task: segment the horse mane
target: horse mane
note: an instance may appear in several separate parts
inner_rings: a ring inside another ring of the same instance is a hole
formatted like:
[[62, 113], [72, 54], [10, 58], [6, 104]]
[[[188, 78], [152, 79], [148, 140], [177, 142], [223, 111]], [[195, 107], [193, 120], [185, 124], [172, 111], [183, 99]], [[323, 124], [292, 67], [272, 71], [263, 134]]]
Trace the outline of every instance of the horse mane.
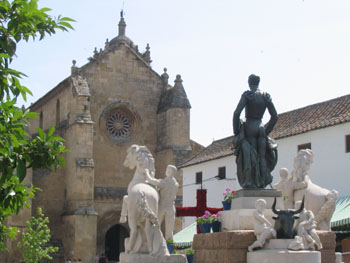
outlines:
[[132, 145], [129, 149], [136, 155], [136, 160], [138, 163], [142, 163], [143, 167], [147, 168], [152, 173], [156, 172], [155, 171], [155, 165], [154, 159], [149, 149], [145, 146]]

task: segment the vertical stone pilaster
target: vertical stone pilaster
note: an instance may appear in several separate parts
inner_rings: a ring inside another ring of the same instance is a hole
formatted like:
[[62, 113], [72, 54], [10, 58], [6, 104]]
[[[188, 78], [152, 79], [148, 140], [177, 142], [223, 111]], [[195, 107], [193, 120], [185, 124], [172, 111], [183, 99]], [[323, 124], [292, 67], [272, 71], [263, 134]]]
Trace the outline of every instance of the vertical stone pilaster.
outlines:
[[94, 122], [91, 121], [90, 111], [89, 88], [85, 79], [80, 76], [74, 76], [72, 79], [72, 90], [75, 103], [71, 113], [72, 118], [70, 121], [67, 131], [68, 137], [66, 142], [67, 148], [71, 150], [67, 155], [66, 176], [65, 210], [63, 214], [63, 221], [65, 225], [64, 242], [65, 257], [77, 260], [81, 259], [84, 262], [93, 263], [95, 258], [96, 248], [97, 214], [94, 208], [94, 171], [93, 148], [93, 142]]
[[91, 209], [85, 208], [81, 208], [73, 212], [74, 214], [65, 215], [63, 219], [65, 226], [64, 240], [64, 244], [65, 258], [69, 258], [79, 260], [80, 258], [83, 262], [90, 263], [95, 263], [96, 248], [97, 228], [97, 213]]

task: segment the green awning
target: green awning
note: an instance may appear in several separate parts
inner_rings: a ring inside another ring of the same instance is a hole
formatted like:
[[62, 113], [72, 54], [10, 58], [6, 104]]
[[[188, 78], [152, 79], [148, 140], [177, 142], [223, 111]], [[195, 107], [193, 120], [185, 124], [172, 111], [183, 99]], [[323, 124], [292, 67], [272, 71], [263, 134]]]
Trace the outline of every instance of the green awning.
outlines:
[[196, 233], [197, 235], [197, 225], [195, 221], [194, 223], [185, 228], [179, 232], [175, 234], [174, 233], [173, 239], [175, 243], [179, 246], [191, 246], [192, 244], [193, 238]]
[[331, 227], [334, 232], [345, 233], [350, 233], [350, 196], [344, 196], [338, 198], [336, 204], [336, 208], [331, 220]]

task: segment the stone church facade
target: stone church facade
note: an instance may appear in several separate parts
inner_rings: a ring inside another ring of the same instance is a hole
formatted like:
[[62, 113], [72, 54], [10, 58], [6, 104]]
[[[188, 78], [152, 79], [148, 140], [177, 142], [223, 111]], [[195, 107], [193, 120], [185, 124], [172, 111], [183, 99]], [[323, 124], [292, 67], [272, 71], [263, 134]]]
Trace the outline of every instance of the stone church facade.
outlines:
[[[161, 76], [150, 67], [151, 60], [148, 44], [145, 53], [138, 52], [138, 48], [125, 34], [126, 25], [123, 17], [120, 19], [118, 36], [106, 42], [104, 50], [97, 51], [87, 64], [79, 68], [73, 63], [71, 75], [60, 83], [32, 105], [31, 110], [39, 113], [41, 118], [30, 120], [30, 132], [35, 136], [37, 126], [47, 131], [51, 125], [55, 125], [57, 134], [65, 139], [65, 145], [71, 151], [65, 154], [66, 166], [55, 171], [36, 171], [32, 177], [33, 185], [40, 188], [32, 202], [32, 215], [41, 206], [44, 214], [50, 218], [50, 226], [53, 239], [60, 247], [60, 252], [56, 257], [55, 262], [63, 262], [68, 258], [80, 259], [84, 262], [90, 263], [94, 262], [96, 254], [106, 253], [111, 259], [117, 260], [124, 247], [124, 238], [128, 236], [128, 225], [118, 223], [122, 205], [122, 198], [126, 193], [128, 184], [134, 172], [123, 166], [127, 149], [132, 144], [146, 145], [150, 149], [156, 160], [156, 177], [160, 178], [165, 176], [165, 169], [168, 164], [179, 165], [192, 155], [192, 147], [198, 148], [197, 144], [190, 140], [190, 104], [183, 87], [181, 77], [177, 75], [174, 86], [169, 85], [166, 69]], [[181, 185], [182, 178], [178, 175], [177, 179]], [[178, 194], [181, 200], [181, 190]]]

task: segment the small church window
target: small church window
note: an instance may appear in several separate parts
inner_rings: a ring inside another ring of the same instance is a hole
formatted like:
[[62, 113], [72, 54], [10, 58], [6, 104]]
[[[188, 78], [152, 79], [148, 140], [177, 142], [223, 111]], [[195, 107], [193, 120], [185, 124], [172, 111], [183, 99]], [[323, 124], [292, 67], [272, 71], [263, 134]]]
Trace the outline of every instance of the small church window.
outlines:
[[311, 143], [307, 143], [299, 145], [298, 146], [298, 153], [300, 150], [309, 149], [311, 150]]
[[42, 130], [43, 128], [43, 113], [41, 110], [39, 122], [39, 126]]
[[346, 153], [349, 153], [350, 151], [350, 135], [346, 135]]
[[56, 105], [56, 127], [58, 127], [60, 123], [60, 101], [58, 98]]
[[196, 175], [196, 184], [201, 184], [202, 182], [202, 172], [197, 172]]

